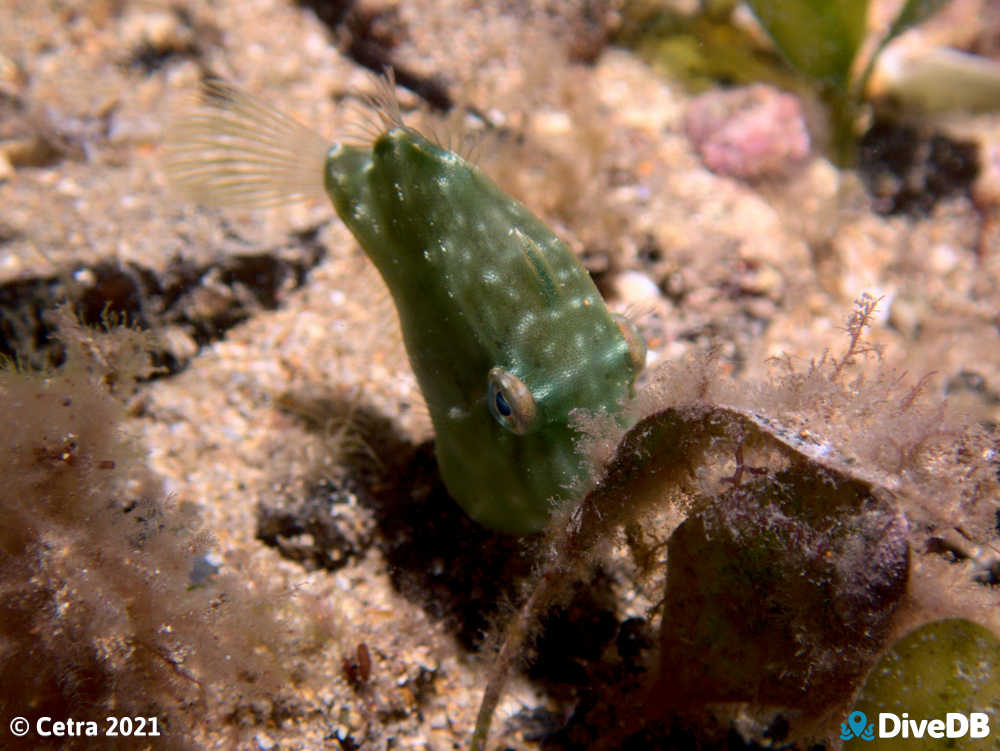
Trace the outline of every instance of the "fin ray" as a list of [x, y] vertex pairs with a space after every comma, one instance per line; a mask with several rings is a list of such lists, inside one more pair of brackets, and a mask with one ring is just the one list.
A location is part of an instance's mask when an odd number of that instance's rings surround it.
[[209, 79], [203, 83], [200, 99], [192, 109], [171, 126], [167, 138], [164, 162], [170, 184], [180, 193], [200, 203], [218, 206], [273, 206], [305, 199], [325, 197], [323, 174], [329, 143], [315, 132], [233, 85], [217, 79]]

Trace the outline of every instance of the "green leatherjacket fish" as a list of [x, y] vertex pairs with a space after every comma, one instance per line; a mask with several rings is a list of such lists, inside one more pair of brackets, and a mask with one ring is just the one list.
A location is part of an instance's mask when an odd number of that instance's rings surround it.
[[396, 304], [408, 355], [433, 420], [437, 460], [447, 490], [472, 518], [497, 530], [522, 534], [542, 529], [556, 503], [590, 471], [576, 449], [579, 436], [569, 420], [573, 410], [619, 414], [645, 361], [645, 344], [632, 322], [611, 313], [583, 265], [545, 224], [462, 156], [428, 139], [403, 123], [390, 76], [380, 81], [380, 94], [371, 101], [379, 122], [365, 143], [329, 142], [231, 85], [213, 79], [204, 85], [200, 103], [173, 127], [166, 149], [166, 166], [172, 182], [182, 192], [204, 203], [257, 205], [291, 200], [325, 190], [337, 212], [383, 277]]

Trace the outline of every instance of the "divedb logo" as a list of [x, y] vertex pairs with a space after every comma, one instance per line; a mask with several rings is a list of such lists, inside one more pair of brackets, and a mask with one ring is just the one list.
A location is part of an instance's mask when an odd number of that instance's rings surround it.
[[989, 715], [983, 712], [961, 713], [947, 713], [944, 719], [911, 719], [906, 711], [900, 715], [892, 713], [879, 713], [877, 723], [870, 722], [862, 711], [853, 711], [841, 725], [840, 739], [845, 741], [855, 739], [870, 741], [876, 738], [911, 738], [915, 739], [928, 738], [959, 738], [982, 739], [990, 735]]
[[850, 740], [854, 738], [859, 738], [866, 741], [874, 739], [874, 723], [868, 723], [866, 715], [860, 711], [855, 711], [850, 714], [845, 722], [841, 724], [841, 740]]

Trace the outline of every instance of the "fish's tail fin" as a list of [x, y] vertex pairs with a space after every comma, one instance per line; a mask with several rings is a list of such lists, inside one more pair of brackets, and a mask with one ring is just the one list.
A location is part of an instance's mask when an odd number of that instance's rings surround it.
[[201, 204], [219, 206], [271, 206], [324, 196], [324, 166], [330, 144], [317, 133], [235, 86], [219, 79], [204, 80], [198, 100], [169, 127], [164, 153], [164, 164], [170, 184], [178, 193]]

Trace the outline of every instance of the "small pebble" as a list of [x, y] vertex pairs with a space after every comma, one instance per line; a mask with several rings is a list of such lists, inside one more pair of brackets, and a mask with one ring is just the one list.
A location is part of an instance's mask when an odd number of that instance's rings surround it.
[[635, 303], [658, 299], [661, 297], [659, 288], [650, 278], [641, 272], [628, 270], [616, 275], [612, 282], [612, 288], [616, 297], [626, 303]]
[[811, 143], [799, 99], [770, 86], [758, 85], [725, 91], [710, 91], [695, 98], [685, 114], [685, 132], [708, 169], [721, 175], [749, 180], [786, 175], [809, 155]]
[[43, 166], [49, 163], [55, 154], [53, 147], [40, 135], [34, 134], [21, 137], [7, 139], [0, 142], [0, 157], [12, 167], [22, 167]]
[[995, 207], [1000, 206], [1000, 126], [989, 134], [997, 140], [988, 140], [981, 145], [980, 173], [972, 187], [972, 194], [977, 203], [986, 207]]
[[179, 52], [189, 49], [195, 40], [192, 29], [185, 25], [177, 14], [169, 11], [154, 10], [149, 12], [139, 12], [131, 14], [124, 19], [121, 30], [121, 38], [127, 47], [136, 48], [144, 45], [159, 53]]

